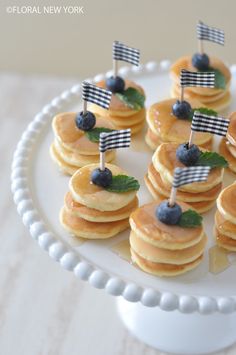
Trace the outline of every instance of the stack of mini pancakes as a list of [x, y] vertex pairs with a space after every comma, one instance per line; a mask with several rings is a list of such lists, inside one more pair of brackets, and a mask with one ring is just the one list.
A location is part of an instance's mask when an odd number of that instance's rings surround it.
[[[148, 131], [145, 137], [146, 142], [151, 149], [155, 150], [160, 144], [169, 142], [178, 143], [180, 144], [188, 141], [191, 128], [191, 121], [189, 120], [179, 119], [173, 115], [172, 111], [172, 107], [176, 101], [176, 99], [168, 99], [154, 104], [148, 109], [147, 114]], [[213, 139], [211, 134], [206, 133], [196, 132], [195, 137], [195, 142], [197, 145], [209, 150], [211, 150], [212, 146]], [[203, 106], [199, 101], [190, 99], [188, 101], [193, 109], [203, 107]]]
[[[112, 122], [116, 129], [120, 130], [130, 128], [131, 130], [131, 134], [135, 134], [142, 130], [145, 122], [146, 116], [146, 111], [144, 107], [139, 110], [135, 110], [131, 108], [119, 99], [117, 95], [113, 93], [109, 109], [110, 110], [106, 110], [101, 107], [97, 105], [91, 104], [90, 107], [91, 111], [97, 113], [103, 117], [107, 118], [111, 122]], [[130, 88], [134, 88], [138, 91], [145, 97], [144, 91], [141, 87], [133, 82], [126, 80], [125, 83], [125, 89]], [[103, 88], [106, 88], [106, 84], [105, 81], [99, 81], [96, 85]]]
[[[78, 129], [75, 123], [76, 113], [72, 112], [67, 112], [56, 115], [53, 120], [52, 126], [55, 137], [50, 149], [50, 155], [53, 160], [65, 174], [72, 175], [77, 169], [86, 165], [99, 162], [99, 144], [89, 140], [84, 131]], [[96, 115], [96, 123], [95, 127], [104, 127], [114, 129], [114, 126], [107, 120]], [[105, 157], [107, 162], [112, 162], [115, 158], [115, 151], [108, 151]]]
[[[154, 199], [161, 199], [163, 200], [169, 198], [173, 181], [174, 169], [177, 167], [185, 167], [176, 157], [176, 151], [178, 144], [164, 143], [158, 147], [152, 158], [152, 162], [148, 168], [148, 172], [145, 177], [145, 181], [146, 185]], [[180, 187], [177, 192], [177, 200], [186, 202], [199, 213], [203, 213], [209, 210], [213, 207], [222, 187], [223, 172], [223, 168], [215, 168], [211, 170], [207, 181], [185, 185]]]
[[236, 112], [233, 112], [230, 116], [230, 122], [226, 138], [223, 138], [220, 144], [219, 149], [220, 152], [225, 158], [228, 162], [229, 166], [229, 168], [232, 172], [236, 173]]
[[[203, 105], [218, 112], [222, 112], [229, 106], [231, 99], [229, 88], [230, 88], [231, 74], [229, 70], [222, 61], [214, 57], [210, 57], [210, 67], [217, 69], [224, 75], [226, 83], [226, 89], [215, 88], [189, 87], [184, 89], [184, 94], [186, 99], [196, 99], [200, 101]], [[174, 83], [173, 84], [171, 90], [171, 97], [180, 97], [180, 88], [179, 81], [181, 69], [185, 69], [191, 71], [197, 71], [192, 65], [192, 56], [187, 56], [181, 58], [175, 62], [172, 66], [170, 70], [170, 75]]]
[[[159, 221], [155, 214], [158, 203], [157, 202], [144, 205], [135, 210], [130, 217], [131, 232], [130, 237], [131, 254], [132, 260], [144, 271], [159, 276], [175, 276], [186, 272], [196, 267], [202, 261], [206, 240], [206, 236], [202, 226], [194, 228], [185, 228], [175, 225], [168, 225]], [[190, 208], [186, 203], [179, 202], [183, 212]]]
[[236, 251], [236, 182], [222, 190], [217, 200], [217, 210], [215, 216], [215, 231], [216, 241], [219, 246], [226, 249], [230, 251]]
[[[61, 211], [60, 216], [60, 222], [65, 229], [74, 235], [82, 238], [93, 239], [104, 239], [112, 237], [129, 227], [129, 217], [132, 211], [138, 207], [138, 200], [136, 195], [137, 191], [131, 191], [123, 193], [118, 193], [110, 192], [92, 183], [90, 177], [93, 170], [98, 168], [98, 164], [92, 164], [81, 168], [71, 177], [69, 185], [69, 191], [66, 195], [64, 201], [64, 206]], [[111, 164], [106, 164], [106, 167], [111, 170], [113, 175], [125, 174], [123, 170], [116, 166]]]

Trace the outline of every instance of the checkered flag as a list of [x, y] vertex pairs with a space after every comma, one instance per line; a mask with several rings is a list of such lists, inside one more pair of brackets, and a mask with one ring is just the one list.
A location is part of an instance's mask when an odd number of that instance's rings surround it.
[[84, 101], [93, 103], [98, 105], [106, 109], [109, 109], [111, 99], [112, 95], [112, 92], [101, 88], [89, 83], [85, 81], [83, 81], [82, 86], [82, 98]]
[[173, 187], [176, 188], [180, 187], [180, 186], [196, 182], [199, 182], [206, 181], [208, 177], [210, 170], [210, 166], [192, 166], [190, 167], [179, 168], [175, 168], [174, 172], [174, 176]]
[[195, 111], [194, 114], [191, 126], [191, 130], [194, 131], [202, 132], [206, 132], [214, 134], [221, 136], [226, 136], [230, 120], [225, 118], [212, 116]]
[[223, 30], [212, 27], [209, 26], [200, 21], [199, 22], [197, 25], [197, 37], [199, 40], [203, 40], [210, 41], [216, 43], [220, 45], [224, 45], [225, 41], [225, 37], [224, 32]]
[[132, 64], [136, 66], [139, 66], [140, 56], [140, 50], [130, 47], [129, 47], [122, 43], [118, 41], [114, 41], [113, 44], [113, 59], [115, 60], [124, 61]]
[[130, 129], [127, 129], [123, 130], [118, 130], [110, 132], [104, 132], [100, 133], [99, 148], [100, 152], [103, 153], [107, 151], [108, 150], [122, 148], [126, 148], [130, 146], [131, 140], [131, 131]]
[[183, 87], [201, 87], [214, 88], [215, 86], [215, 73], [213, 72], [193, 72], [183, 69], [181, 70], [180, 81], [180, 86]]

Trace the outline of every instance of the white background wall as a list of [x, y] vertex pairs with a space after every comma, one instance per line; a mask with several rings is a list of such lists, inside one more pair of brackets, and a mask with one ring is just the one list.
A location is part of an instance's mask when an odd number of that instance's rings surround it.
[[[224, 29], [226, 33], [226, 43], [225, 47], [207, 43], [206, 47], [209, 53], [216, 54], [230, 63], [236, 62], [236, 53], [235, 49], [236, 37], [235, 25], [236, 9], [236, 0], [129, 0], [28, 0], [1, 0], [0, 9], [0, 70], [41, 73], [85, 77], [109, 69], [111, 65], [111, 53], [112, 43], [115, 38], [142, 50], [142, 62], [152, 59], [159, 60], [166, 58], [174, 59], [184, 54], [193, 52], [197, 49], [197, 45], [195, 28], [197, 20], [200, 19], [210, 25], [217, 26]], [[69, 6], [67, 5], [83, 6], [85, 15], [68, 15], [64, 14], [50, 15], [43, 14], [39, 15], [7, 14], [5, 9], [12, 5], [39, 6], [41, 8], [48, 5]]]

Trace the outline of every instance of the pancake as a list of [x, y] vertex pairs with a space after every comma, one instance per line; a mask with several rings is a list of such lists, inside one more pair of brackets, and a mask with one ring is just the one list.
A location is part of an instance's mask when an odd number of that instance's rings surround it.
[[[145, 121], [142, 122], [137, 124], [131, 125], [129, 125], [130, 130], [131, 128], [131, 134], [133, 134], [131, 135], [136, 134], [141, 131], [144, 126], [145, 122]], [[116, 129], [120, 130], [128, 128], [126, 126], [118, 125], [116, 125]]]
[[[133, 212], [130, 217], [130, 225], [133, 232], [140, 238], [150, 244], [162, 248], [172, 250], [178, 250], [182, 249], [187, 248], [196, 244], [202, 239], [204, 232], [202, 226], [194, 228], [184, 228], [177, 225], [173, 226], [167, 225], [159, 221], [156, 217], [155, 212], [158, 205], [161, 201], [160, 200], [155, 202], [144, 205], [140, 207]], [[188, 205], [182, 202], [178, 202], [184, 212], [190, 208]]]
[[[154, 134], [152, 130], [149, 127], [145, 136], [145, 140], [147, 144], [152, 150], [156, 150], [156, 149], [159, 145], [163, 143], [167, 143], [167, 141], [164, 141], [157, 136], [159, 135]], [[213, 138], [211, 137], [207, 142], [199, 146], [206, 149], [207, 150], [212, 150]], [[173, 142], [176, 143], [178, 142]], [[183, 141], [182, 143], [184, 143]]]
[[[216, 101], [224, 97], [228, 91], [223, 91], [213, 95], [208, 96], [194, 93], [193, 91], [192, 93], [191, 87], [185, 87], [184, 90], [184, 98], [187, 99], [193, 99], [197, 100], [203, 104], [204, 104], [207, 108], [209, 103]], [[179, 85], [176, 83], [174, 83], [171, 88], [171, 96], [175, 98], [176, 97], [180, 97], [181, 93], [181, 89]]]
[[[191, 128], [191, 121], [187, 120], [179, 119], [174, 116], [172, 112], [172, 107], [176, 100], [177, 99], [168, 99], [154, 104], [148, 109], [147, 114], [147, 122], [149, 127], [151, 131], [155, 134], [162, 140], [167, 142], [171, 142], [182, 143], [188, 141]], [[207, 133], [196, 132], [194, 136], [195, 144], [201, 146], [206, 143], [210, 141], [211, 135]], [[201, 103], [195, 100], [189, 100], [189, 102], [193, 108], [202, 107]]]
[[231, 142], [227, 141], [226, 143], [226, 147], [231, 155], [232, 155], [232, 157], [236, 159], [236, 147], [229, 143]]
[[[174, 82], [179, 83], [179, 78], [181, 70], [182, 69], [184, 69], [192, 71], [197, 71], [195, 70], [197, 69], [192, 66], [192, 56], [184, 56], [177, 60], [172, 66], [170, 70], [170, 75]], [[220, 70], [224, 76], [226, 81], [226, 91], [229, 86], [231, 78], [231, 74], [230, 71], [223, 62], [219, 59], [215, 57], [210, 57], [210, 67]], [[208, 88], [196, 87], [192, 87], [188, 89], [197, 94], [208, 96], [216, 95], [216, 94], [221, 92], [225, 90], [223, 90], [218, 88]]]
[[[82, 155], [77, 152], [79, 151], [74, 150], [73, 152], [63, 147], [56, 139], [53, 144], [55, 149], [62, 160], [68, 164], [76, 167], [79, 168], [86, 165], [95, 163], [99, 163], [100, 159], [99, 153], [98, 155]], [[115, 151], [110, 150], [106, 152], [105, 156], [105, 160], [106, 162], [110, 162], [114, 160], [115, 158]]]
[[65, 195], [64, 201], [64, 205], [66, 210], [73, 216], [82, 218], [88, 221], [95, 222], [100, 222], [104, 223], [126, 219], [130, 216], [131, 212], [138, 207], [138, 198], [136, 197], [126, 206], [120, 209], [113, 211], [101, 211], [94, 209], [89, 208], [79, 203], [74, 201], [70, 192]]
[[236, 147], [236, 112], [234, 112], [230, 115], [229, 120], [230, 118], [230, 122], [227, 133], [227, 138], [230, 143], [235, 147]]
[[83, 238], [90, 239], [104, 239], [112, 237], [121, 232], [129, 227], [129, 222], [128, 218], [118, 221], [104, 223], [94, 222], [90, 222], [77, 216], [76, 217], [72, 215], [63, 207], [60, 213], [60, 222], [63, 227], [69, 232], [76, 236]]
[[[127, 205], [135, 198], [137, 191], [133, 191], [118, 193], [108, 191], [103, 188], [98, 186], [94, 184], [90, 181], [90, 177], [93, 170], [100, 166], [97, 164], [93, 164], [80, 168], [71, 178], [69, 184], [69, 188], [72, 195], [73, 200], [86, 206], [101, 211], [114, 211], [123, 207]], [[126, 174], [122, 169], [114, 165], [106, 164], [106, 167], [111, 170], [113, 175], [122, 175]]]
[[[211, 201], [188, 202], [188, 203], [192, 209], [196, 210], [199, 214], [202, 214], [208, 211], [215, 206], [215, 200]], [[153, 185], [147, 175], [144, 177], [145, 183], [149, 191], [155, 200], [166, 200], [167, 198], [167, 197], [159, 192]]]
[[68, 175], [72, 175], [77, 171], [78, 167], [76, 167], [65, 162], [60, 156], [56, 150], [54, 144], [52, 144], [49, 149], [50, 155], [52, 159], [57, 165], [63, 173]]
[[236, 183], [233, 183], [227, 187], [222, 190], [217, 200], [217, 207], [221, 215], [228, 221], [234, 224], [236, 224]]
[[132, 125], [138, 124], [144, 121], [146, 117], [146, 109], [144, 108], [142, 109], [134, 114], [134, 115], [126, 117], [115, 116], [111, 116], [110, 114], [109, 118], [115, 126], [116, 125], [120, 125], [124, 126], [128, 128]]
[[132, 230], [130, 236], [130, 241], [131, 249], [137, 254], [146, 260], [157, 263], [163, 263], [167, 264], [180, 265], [188, 263], [193, 261], [200, 257], [203, 254], [207, 239], [205, 233], [199, 242], [194, 245], [189, 247], [182, 250], [170, 250], [157, 247], [150, 244], [140, 238]]
[[[132, 109], [126, 105], [120, 100], [116, 94], [112, 94], [109, 110], [107, 110], [106, 110], [99, 106], [92, 104], [89, 106], [93, 112], [97, 112], [103, 116], [103, 111], [107, 111], [106, 114], [110, 116], [121, 117], [125, 117], [133, 115], [138, 112], [137, 111], [137, 110]], [[129, 80], [125, 80], [125, 89], [130, 88], [130, 87], [134, 88], [138, 91], [144, 96], [145, 96], [144, 89], [143, 91], [142, 87], [135, 83]], [[104, 80], [101, 81], [95, 84], [98, 86], [104, 88], [106, 88], [106, 84]]]
[[219, 233], [223, 235], [236, 240], [236, 224], [234, 224], [227, 220], [222, 216], [218, 210], [217, 209], [215, 216], [215, 225]]
[[217, 229], [215, 229], [215, 231], [216, 243], [221, 247], [230, 251], [236, 251], [236, 240], [228, 237], [222, 234], [221, 235]]
[[180, 275], [195, 268], [199, 265], [202, 260], [203, 256], [201, 256], [197, 259], [189, 263], [180, 265], [167, 264], [155, 263], [147, 260], [141, 257], [137, 254], [131, 248], [131, 255], [132, 261], [138, 265], [142, 270], [150, 274], [157, 276], [173, 277], [174, 276]]
[[[184, 167], [184, 165], [177, 159], [176, 154], [176, 150], [179, 144], [173, 143], [164, 143], [158, 147], [152, 158], [152, 161], [155, 168], [160, 174], [162, 179], [167, 186], [171, 188], [173, 181], [173, 176], [175, 167]], [[223, 175], [224, 169], [222, 168], [215, 168], [210, 171], [207, 181], [200, 182], [188, 184], [180, 187], [179, 190], [194, 193], [207, 191], [211, 189], [222, 182]], [[204, 151], [204, 149], [201, 150]]]
[[[73, 152], [75, 151], [82, 155], [99, 155], [99, 144], [91, 141], [88, 139], [84, 131], [78, 129], [75, 122], [76, 113], [72, 112], [68, 112], [66, 113], [61, 113], [55, 116], [52, 123], [53, 130], [56, 138], [59, 143], [65, 148]], [[99, 116], [96, 116], [96, 123], [95, 127], [104, 127], [114, 129], [114, 127], [111, 122]]]
[[[184, 191], [177, 190], [177, 199], [188, 203], [191, 202], [196, 202], [209, 201], [216, 200], [216, 199], [220, 192], [222, 187], [222, 184], [220, 183], [208, 191], [195, 193], [191, 193]], [[162, 180], [160, 175], [155, 169], [153, 165], [154, 164], [150, 164], [148, 170], [148, 177], [155, 189], [163, 195], [169, 198], [170, 194], [171, 188], [166, 187], [166, 186]]]
[[219, 148], [219, 153], [224, 156], [224, 157], [227, 161], [229, 166], [229, 168], [232, 172], [236, 173], [236, 158], [232, 155], [227, 147], [227, 140], [224, 138], [223, 138], [220, 143]]

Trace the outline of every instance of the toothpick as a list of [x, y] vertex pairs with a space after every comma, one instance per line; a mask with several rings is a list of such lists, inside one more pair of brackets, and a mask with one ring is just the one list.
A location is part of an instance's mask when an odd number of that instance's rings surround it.
[[188, 147], [189, 149], [191, 147], [193, 143], [194, 131], [191, 130], [190, 133]]
[[113, 60], [113, 73], [114, 77], [117, 77], [118, 71], [118, 61], [114, 59]]
[[175, 205], [177, 190], [177, 188], [173, 187], [175, 186], [172, 186], [170, 196], [169, 202], [169, 206], [172, 207]]
[[105, 170], [105, 152], [100, 152], [100, 170], [103, 171]]
[[85, 100], [83, 100], [83, 113], [84, 115], [87, 111], [87, 101]]
[[203, 45], [203, 41], [199, 39], [198, 42], [198, 49], [200, 54], [203, 54], [204, 52]]
[[181, 86], [180, 100], [182, 103], [184, 99], [184, 87]]

